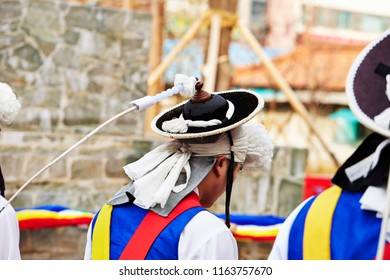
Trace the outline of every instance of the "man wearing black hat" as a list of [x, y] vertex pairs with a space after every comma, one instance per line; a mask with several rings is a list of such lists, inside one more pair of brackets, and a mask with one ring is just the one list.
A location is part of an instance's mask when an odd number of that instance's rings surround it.
[[334, 186], [313, 197], [309, 198], [296, 208], [288, 217], [279, 232], [270, 255], [268, 259], [320, 259], [357, 260], [390, 259], [390, 228], [388, 224], [390, 201], [389, 202], [390, 131], [390, 29], [368, 45], [358, 56], [350, 69], [347, 80], [346, 89], [350, 108], [362, 124], [374, 132], [364, 139], [356, 150], [337, 171], [332, 180]]
[[[19, 240], [19, 229], [18, 222], [15, 211], [5, 198], [5, 183], [0, 167], [0, 259], [20, 259]], [[11, 123], [18, 112], [20, 108], [20, 104], [12, 90], [6, 83], [0, 83], [0, 131], [2, 125], [6, 125]]]
[[[229, 205], [233, 182], [240, 168], [268, 168], [271, 162], [273, 146], [267, 133], [262, 124], [248, 123], [264, 106], [263, 98], [255, 93], [245, 90], [229, 91], [211, 94], [202, 90], [203, 83], [194, 78], [177, 75], [175, 80], [187, 86], [185, 91], [190, 92], [191, 99], [160, 114], [152, 121], [152, 128], [157, 134], [175, 139], [167, 143], [159, 146], [137, 161], [127, 165], [123, 168], [131, 180], [129, 184], [117, 192], [112, 198], [96, 215], [90, 226], [85, 255], [85, 259], [177, 259], [181, 260], [198, 259], [238, 259], [237, 243], [229, 229]], [[216, 216], [204, 209], [211, 206], [226, 191], [226, 225]]]

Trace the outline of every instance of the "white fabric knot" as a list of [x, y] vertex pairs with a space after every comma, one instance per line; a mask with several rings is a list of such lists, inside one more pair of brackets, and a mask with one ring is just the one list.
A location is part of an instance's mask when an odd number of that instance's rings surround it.
[[12, 122], [19, 111], [21, 107], [21, 103], [17, 100], [16, 96], [9, 85], [5, 83], [0, 83], [0, 125], [4, 124], [8, 124], [12, 123]]
[[180, 147], [180, 151], [183, 153], [189, 153], [190, 152], [188, 148], [188, 145], [187, 145], [183, 143], [182, 144]]

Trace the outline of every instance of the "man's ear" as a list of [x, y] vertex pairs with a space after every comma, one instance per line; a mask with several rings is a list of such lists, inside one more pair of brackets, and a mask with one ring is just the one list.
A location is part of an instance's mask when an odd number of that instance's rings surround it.
[[223, 170], [225, 167], [226, 162], [227, 164], [228, 159], [226, 157], [222, 156], [218, 156], [214, 165], [213, 168], [214, 171], [217, 176], [220, 176], [224, 174]]

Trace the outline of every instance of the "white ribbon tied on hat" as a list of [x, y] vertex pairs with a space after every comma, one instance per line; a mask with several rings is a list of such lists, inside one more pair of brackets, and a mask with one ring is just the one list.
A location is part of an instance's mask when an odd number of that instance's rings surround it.
[[[375, 123], [376, 123], [381, 127], [386, 129], [390, 129], [390, 107], [389, 107], [382, 112], [376, 116], [374, 118]], [[388, 99], [390, 102], [390, 75], [386, 75], [386, 92], [385, 92]]]
[[[218, 119], [213, 119], [206, 121], [202, 121], [198, 120], [198, 121], [184, 119], [183, 115], [181, 114], [179, 118], [175, 118], [171, 120], [163, 122], [162, 127], [163, 130], [170, 133], [185, 133], [187, 132], [189, 127], [204, 127], [202, 128], [218, 125], [222, 123], [222, 121]], [[228, 100], [227, 101], [227, 102], [229, 106], [225, 116], [226, 116], [227, 120], [231, 118], [234, 112], [235, 108], [233, 104], [233, 103]]]
[[[135, 189], [134, 195], [135, 199], [134, 203], [145, 210], [159, 204], [163, 209], [172, 191], [173, 192], [179, 192], [186, 188], [189, 179], [191, 175], [189, 160], [191, 156], [209, 156], [226, 155], [229, 159], [231, 149], [234, 153], [235, 161], [242, 164], [244, 169], [259, 168], [265, 170], [269, 169], [273, 153], [273, 144], [263, 125], [251, 123], [245, 123], [231, 131], [233, 139], [234, 146], [231, 146], [228, 137], [226, 133], [222, 133], [220, 138], [215, 143], [199, 144], [185, 144], [175, 140], [159, 146], [145, 155], [137, 161], [124, 166], [125, 172], [133, 182]], [[177, 186], [175, 185], [183, 168], [186, 174], [186, 182]]]
[[[181, 143], [175, 140], [159, 146], [145, 155], [140, 159], [123, 167], [125, 172], [133, 182], [135, 189], [134, 195], [135, 199], [134, 203], [140, 207], [145, 209], [149, 209], [159, 203], [163, 209], [171, 191], [178, 192], [184, 189], [187, 185], [191, 172], [188, 161], [190, 158], [192, 153]], [[186, 183], [176, 186], [175, 185], [183, 168], [186, 172]]]

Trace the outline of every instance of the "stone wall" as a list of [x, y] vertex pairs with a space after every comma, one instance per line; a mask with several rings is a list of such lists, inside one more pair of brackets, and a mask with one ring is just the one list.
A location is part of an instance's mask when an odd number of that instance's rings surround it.
[[[3, 128], [1, 139], [1, 162], [10, 195], [24, 182], [53, 159], [82, 138], [99, 124], [127, 108], [129, 102], [146, 94], [147, 67], [150, 37], [151, 15], [146, 12], [137, 12], [83, 5], [69, 4], [61, 1], [31, 0], [9, 0], [0, 2], [0, 80], [11, 85], [23, 105], [12, 126]], [[116, 188], [126, 181], [120, 167], [127, 161], [139, 157], [136, 137], [143, 138], [143, 113], [127, 115], [110, 125], [33, 181], [29, 187], [14, 201], [15, 207], [40, 205], [50, 203], [60, 203], [67, 206], [85, 209], [95, 209], [106, 197], [100, 193], [102, 189]]]

